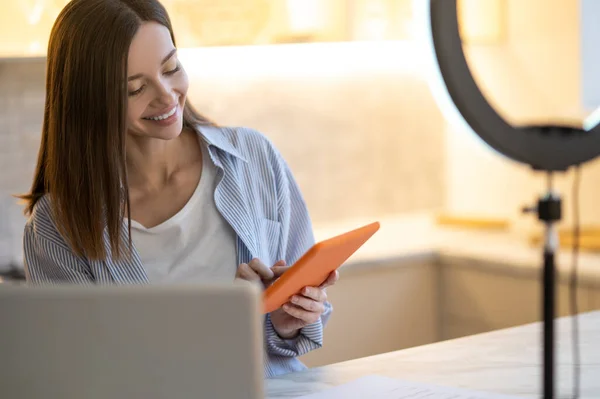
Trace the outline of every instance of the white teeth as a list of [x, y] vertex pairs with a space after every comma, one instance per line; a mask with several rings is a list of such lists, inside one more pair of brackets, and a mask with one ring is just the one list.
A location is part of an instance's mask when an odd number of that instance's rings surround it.
[[170, 117], [175, 114], [177, 110], [177, 106], [167, 113], [156, 117], [148, 118], [143, 118], [149, 120], [153, 120], [158, 121], [166, 119]]

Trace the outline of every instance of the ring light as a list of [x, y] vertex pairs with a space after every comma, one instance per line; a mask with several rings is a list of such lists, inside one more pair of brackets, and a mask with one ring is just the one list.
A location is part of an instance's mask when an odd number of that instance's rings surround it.
[[503, 119], [488, 102], [478, 87], [468, 67], [460, 36], [457, 6], [457, 0], [415, 0], [414, 4], [421, 5], [426, 26], [428, 50], [433, 57], [431, 61], [435, 78], [430, 81], [432, 91], [441, 108], [452, 121], [457, 121], [480, 138], [491, 148], [508, 158], [531, 166], [535, 170], [547, 172], [549, 177], [548, 192], [539, 199], [537, 206], [527, 210], [535, 211], [545, 226], [545, 239], [543, 253], [543, 310], [543, 399], [554, 399], [554, 334], [556, 269], [554, 259], [558, 244], [558, 237], [554, 226], [561, 218], [561, 200], [552, 190], [552, 172], [566, 171], [569, 167], [579, 165], [600, 156], [600, 126], [586, 123], [584, 128], [574, 126], [550, 124], [546, 125], [512, 126]]

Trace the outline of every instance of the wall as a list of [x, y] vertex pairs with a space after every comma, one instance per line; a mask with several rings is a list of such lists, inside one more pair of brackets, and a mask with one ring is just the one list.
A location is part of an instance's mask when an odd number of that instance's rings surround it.
[[303, 191], [313, 218], [318, 223], [439, 208], [444, 202], [443, 183], [443, 120], [419, 71], [421, 55], [417, 46], [406, 42], [375, 43], [371, 42], [206, 49], [192, 50], [182, 55], [183, 62], [194, 67], [188, 67], [192, 86], [189, 97], [205, 114], [222, 124], [251, 126], [267, 134], [289, 162]]
[[[221, 124], [253, 127], [265, 133], [281, 151], [295, 174], [309, 206], [315, 225], [353, 218], [377, 218], [392, 214], [441, 208], [444, 201], [443, 171], [444, 167], [444, 122], [419, 72], [419, 53], [416, 46], [400, 42], [384, 43], [354, 43], [212, 48], [182, 51], [181, 58], [190, 76], [191, 86], [189, 96], [198, 109]], [[44, 61], [23, 60], [12, 62], [0, 62], [0, 218], [0, 265], [21, 257], [21, 238], [24, 219], [11, 194], [24, 192], [29, 189], [39, 143], [44, 96]]]
[[[179, 46], [189, 48], [213, 46], [247, 45], [304, 42], [335, 42], [355, 40], [378, 40], [382, 39], [399, 40], [406, 39], [411, 35], [410, 21], [413, 0], [195, 0], [160, 0], [169, 14]], [[0, 16], [0, 57], [45, 56], [46, 46], [54, 21], [69, 0], [0, 0], [0, 6], [3, 11]]]
[[29, 190], [39, 147], [40, 134], [43, 115], [44, 99], [44, 77], [45, 65], [44, 61], [28, 61], [0, 62], [0, 272], [11, 262], [19, 259], [21, 255], [23, 225], [25, 220], [22, 213], [22, 209], [11, 195], [23, 193]]
[[600, 37], [600, 26], [597, 22], [600, 17], [600, 2], [593, 0], [580, 0], [581, 37], [582, 75], [581, 85], [583, 104], [586, 109], [593, 110], [600, 106], [600, 80], [598, 72], [600, 68], [600, 54], [597, 50]]
[[[492, 103], [506, 119], [516, 124], [537, 121], [573, 121], [579, 125], [586, 114], [582, 107], [580, 82], [579, 15], [578, 2], [557, 0], [508, 0], [507, 5], [507, 41], [493, 45], [470, 46], [467, 54], [470, 65], [478, 82]], [[532, 204], [545, 189], [544, 177], [530, 171], [527, 167], [508, 160], [491, 151], [476, 138], [464, 132], [448, 127], [446, 138], [446, 179], [447, 210], [462, 214], [473, 214], [508, 218], [513, 221], [516, 231], [524, 232], [540, 228], [534, 217], [520, 215], [520, 207]], [[594, 161], [583, 167], [581, 195], [581, 216], [585, 224], [600, 224], [600, 209], [594, 201], [600, 194], [600, 189], [596, 182], [600, 176], [600, 161]], [[571, 189], [572, 175], [568, 174], [559, 178], [556, 186], [565, 201], [564, 224], [571, 223]]]

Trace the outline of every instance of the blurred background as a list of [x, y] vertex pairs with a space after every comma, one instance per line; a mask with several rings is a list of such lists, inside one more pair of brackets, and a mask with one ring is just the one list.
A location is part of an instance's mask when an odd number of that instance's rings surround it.
[[[474, 136], [448, 123], [430, 91], [428, 70], [432, 59], [422, 38], [423, 20], [419, 14], [425, 0], [162, 0], [172, 16], [181, 59], [191, 79], [189, 98], [201, 112], [221, 125], [246, 126], [260, 130], [272, 140], [290, 164], [307, 201], [318, 240], [376, 219], [382, 223], [381, 231], [342, 268], [342, 280], [329, 291], [336, 312], [326, 330], [325, 347], [304, 357], [306, 364], [314, 366], [531, 322], [539, 319], [540, 226], [533, 216], [521, 215], [521, 207], [532, 204], [545, 189], [544, 177], [491, 151]], [[584, 106], [581, 43], [581, 2], [573, 0], [461, 0], [458, 8], [464, 47], [473, 75], [489, 100], [511, 124], [566, 122], [580, 126], [592, 109]], [[44, 97], [45, 54], [49, 31], [65, 0], [0, 0], [3, 10], [0, 16], [0, 271], [17, 276], [22, 268], [23, 211], [11, 195], [28, 191], [39, 145]], [[580, 202], [583, 227], [579, 298], [580, 311], [600, 308], [600, 207], [596, 206], [600, 187], [600, 161], [584, 165]], [[563, 277], [571, 266], [568, 250], [572, 237], [572, 175], [559, 176], [557, 186], [564, 198], [564, 216], [560, 227], [564, 251], [558, 261]], [[561, 279], [559, 313], [568, 313], [566, 281]]]

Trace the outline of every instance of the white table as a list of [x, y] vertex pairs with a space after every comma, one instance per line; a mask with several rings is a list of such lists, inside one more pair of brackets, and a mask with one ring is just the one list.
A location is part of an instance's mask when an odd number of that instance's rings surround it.
[[[277, 377], [266, 381], [266, 398], [291, 398], [316, 392], [351, 381], [362, 376], [374, 374], [414, 381], [500, 393], [517, 395], [526, 398], [541, 398], [541, 332], [541, 322], [433, 344], [350, 361]], [[600, 311], [580, 315], [581, 379], [581, 399], [600, 399]], [[571, 318], [562, 318], [557, 321], [557, 398], [571, 398], [572, 379]]]

